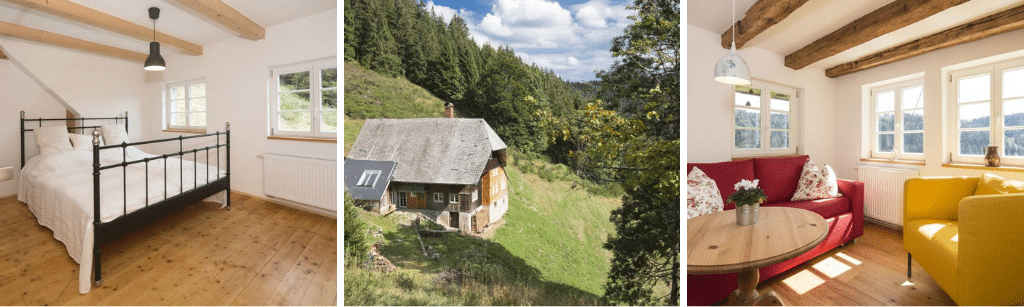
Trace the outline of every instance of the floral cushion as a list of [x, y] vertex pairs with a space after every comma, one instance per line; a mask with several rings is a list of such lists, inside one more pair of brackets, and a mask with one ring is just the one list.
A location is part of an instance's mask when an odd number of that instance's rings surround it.
[[793, 201], [806, 200], [812, 200], [839, 197], [837, 178], [832, 168], [826, 164], [824, 169], [820, 169], [812, 162], [809, 160], [804, 164], [800, 179], [797, 186], [797, 189], [791, 200]]
[[688, 175], [687, 182], [687, 199], [688, 219], [707, 214], [723, 211], [724, 205], [715, 181], [698, 168], [694, 167]]

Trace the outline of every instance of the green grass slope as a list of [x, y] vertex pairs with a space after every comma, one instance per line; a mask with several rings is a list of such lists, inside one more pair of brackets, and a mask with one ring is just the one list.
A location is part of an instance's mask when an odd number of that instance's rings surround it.
[[[388, 273], [373, 272], [351, 267], [345, 268], [345, 304], [354, 305], [604, 305], [600, 298], [609, 267], [610, 253], [601, 247], [607, 235], [614, 231], [609, 219], [610, 211], [621, 204], [617, 198], [593, 196], [585, 191], [572, 189], [570, 183], [557, 180], [549, 181], [532, 174], [525, 174], [511, 164], [507, 169], [509, 175], [510, 199], [504, 225], [498, 228], [493, 238], [487, 239], [458, 235], [448, 235], [438, 238], [429, 238], [425, 241], [443, 256], [436, 261], [419, 254], [419, 242], [413, 229], [399, 224], [394, 214], [383, 217], [367, 212], [361, 213], [371, 226], [384, 232], [382, 253], [400, 269], [396, 272]], [[445, 268], [461, 268], [470, 271], [474, 278], [461, 285], [434, 282], [434, 277]]]

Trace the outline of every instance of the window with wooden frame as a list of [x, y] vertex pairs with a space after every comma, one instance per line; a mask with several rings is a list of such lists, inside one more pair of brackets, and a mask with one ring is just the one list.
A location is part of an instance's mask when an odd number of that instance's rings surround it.
[[294, 65], [277, 67], [271, 70], [271, 108], [270, 117], [271, 135], [333, 139], [337, 138], [338, 113], [337, 94], [337, 64], [335, 58], [324, 60]]
[[872, 158], [894, 159], [920, 161], [924, 161], [924, 120], [925, 110], [923, 96], [924, 92], [923, 79], [915, 79], [897, 83], [873, 87], [871, 91], [871, 154]]
[[168, 84], [166, 90], [166, 126], [168, 130], [181, 130], [193, 132], [205, 132], [207, 124], [207, 105], [205, 79], [196, 79], [186, 81], [171, 83]]
[[950, 83], [948, 96], [952, 111], [948, 123], [956, 133], [950, 135], [948, 151], [952, 162], [983, 164], [988, 146], [998, 146], [1002, 163], [1017, 166], [1024, 165], [1024, 59], [1015, 59], [952, 72], [947, 79]]
[[732, 156], [757, 156], [783, 154], [795, 154], [798, 143], [796, 134], [798, 125], [796, 118], [797, 90], [786, 86], [758, 80], [754, 80], [750, 85], [734, 87], [733, 147]]

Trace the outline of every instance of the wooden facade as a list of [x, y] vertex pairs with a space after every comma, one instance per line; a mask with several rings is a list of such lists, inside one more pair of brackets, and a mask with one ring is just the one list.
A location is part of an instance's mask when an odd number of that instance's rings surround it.
[[[449, 227], [456, 228], [468, 231], [478, 232], [493, 221], [491, 215], [497, 211], [492, 207], [503, 201], [507, 201], [508, 186], [506, 173], [503, 167], [501, 155], [490, 158], [478, 183], [473, 185], [395, 183], [389, 186], [385, 198], [391, 197], [389, 202], [399, 209], [404, 208], [437, 211], [443, 211], [436, 218], [436, 222]], [[453, 202], [453, 195], [457, 195], [457, 200]]]

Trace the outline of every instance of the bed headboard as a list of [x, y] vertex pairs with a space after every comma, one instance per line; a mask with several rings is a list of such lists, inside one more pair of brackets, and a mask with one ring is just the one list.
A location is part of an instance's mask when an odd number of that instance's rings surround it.
[[81, 126], [72, 126], [66, 127], [70, 130], [98, 129], [101, 125], [86, 125], [86, 121], [106, 121], [113, 120], [115, 124], [121, 123], [121, 119], [124, 121], [126, 133], [127, 133], [129, 125], [127, 110], [122, 117], [90, 118], [41, 118], [31, 119], [25, 118], [25, 112], [21, 110], [20, 114], [21, 126], [20, 124], [21, 143], [21, 167], [23, 168], [26, 162], [25, 147], [25, 136], [26, 132], [34, 131], [32, 128], [26, 129], [26, 122], [38, 122], [38, 127], [42, 127], [42, 123], [48, 121], [70, 121], [81, 122]]

